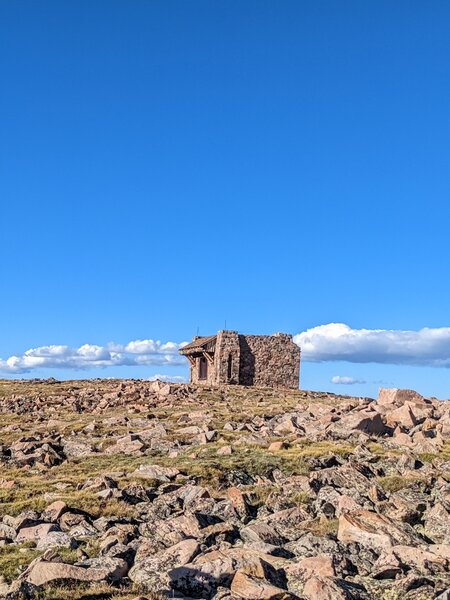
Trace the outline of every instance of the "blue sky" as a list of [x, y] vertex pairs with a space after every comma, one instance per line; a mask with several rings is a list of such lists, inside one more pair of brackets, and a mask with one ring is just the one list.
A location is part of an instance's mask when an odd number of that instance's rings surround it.
[[[331, 323], [342, 323], [351, 328], [340, 354], [321, 353], [326, 336], [322, 329], [302, 367], [302, 387], [373, 396], [380, 382], [449, 398], [450, 330], [438, 329], [429, 340], [409, 338], [408, 352], [400, 354], [385, 344], [383, 356], [374, 348], [372, 330], [391, 330], [390, 344], [402, 343], [402, 332], [449, 327], [449, 313], [450, 5], [443, 1], [234, 1], [19, 1], [0, 5], [0, 191], [1, 213], [0, 366], [5, 377], [184, 376], [187, 370], [166, 347], [147, 345], [143, 354], [126, 345], [138, 339], [180, 343], [198, 332], [208, 334], [224, 327], [250, 333], [303, 332]], [[36, 348], [33, 369], [23, 369], [25, 351]], [[365, 383], [331, 383], [332, 377], [349, 377]], [[127, 357], [110, 361], [111, 351]]]

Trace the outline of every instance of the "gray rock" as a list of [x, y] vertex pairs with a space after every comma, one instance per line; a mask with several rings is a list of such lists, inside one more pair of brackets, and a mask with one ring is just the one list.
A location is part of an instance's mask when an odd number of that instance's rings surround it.
[[433, 541], [443, 543], [450, 544], [450, 513], [440, 501], [432, 508], [428, 511], [425, 517], [425, 531]]
[[183, 566], [191, 561], [200, 552], [200, 547], [197, 541], [193, 539], [186, 539], [155, 555], [143, 557], [136, 561], [129, 573], [129, 578], [136, 584], [144, 585], [153, 591], [170, 590], [168, 572], [172, 569]]
[[75, 539], [66, 533], [62, 532], [55, 531], [51, 531], [44, 536], [38, 539], [36, 547], [37, 550], [42, 551], [52, 548], [62, 547], [67, 548], [75, 548], [77, 544], [76, 543]]

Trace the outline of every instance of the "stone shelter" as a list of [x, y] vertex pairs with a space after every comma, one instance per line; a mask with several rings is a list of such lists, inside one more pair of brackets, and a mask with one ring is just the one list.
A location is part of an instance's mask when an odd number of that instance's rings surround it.
[[242, 335], [235, 331], [222, 330], [211, 336], [195, 336], [192, 342], [179, 349], [179, 353], [188, 359], [190, 366], [190, 382], [197, 384], [215, 385], [222, 384], [235, 384], [249, 386], [274, 387], [298, 389], [299, 385], [300, 355], [300, 348], [294, 343], [291, 334], [277, 333], [269, 336], [263, 335]]

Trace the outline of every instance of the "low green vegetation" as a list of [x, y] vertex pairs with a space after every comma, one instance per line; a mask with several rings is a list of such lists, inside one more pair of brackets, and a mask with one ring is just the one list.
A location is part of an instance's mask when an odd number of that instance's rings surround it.
[[31, 561], [42, 553], [33, 548], [34, 544], [24, 544], [16, 545], [16, 544], [0, 546], [0, 574], [8, 584], [13, 581]]
[[422, 482], [422, 483], [426, 482], [426, 478], [422, 475], [416, 474], [412, 474], [407, 476], [401, 476], [395, 475], [382, 477], [378, 477], [376, 481], [381, 488], [385, 491], [390, 493], [394, 493], [406, 488], [410, 487], [415, 484]]
[[302, 527], [304, 529], [318, 536], [337, 535], [339, 521], [336, 519], [318, 518], [313, 521], [305, 522]]

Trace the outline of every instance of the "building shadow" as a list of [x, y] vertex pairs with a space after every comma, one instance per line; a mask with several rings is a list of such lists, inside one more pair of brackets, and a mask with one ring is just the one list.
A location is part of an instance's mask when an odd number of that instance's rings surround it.
[[247, 341], [243, 335], [239, 335], [240, 360], [239, 369], [239, 381], [241, 385], [251, 386], [254, 384], [255, 374], [255, 356], [252, 351]]

